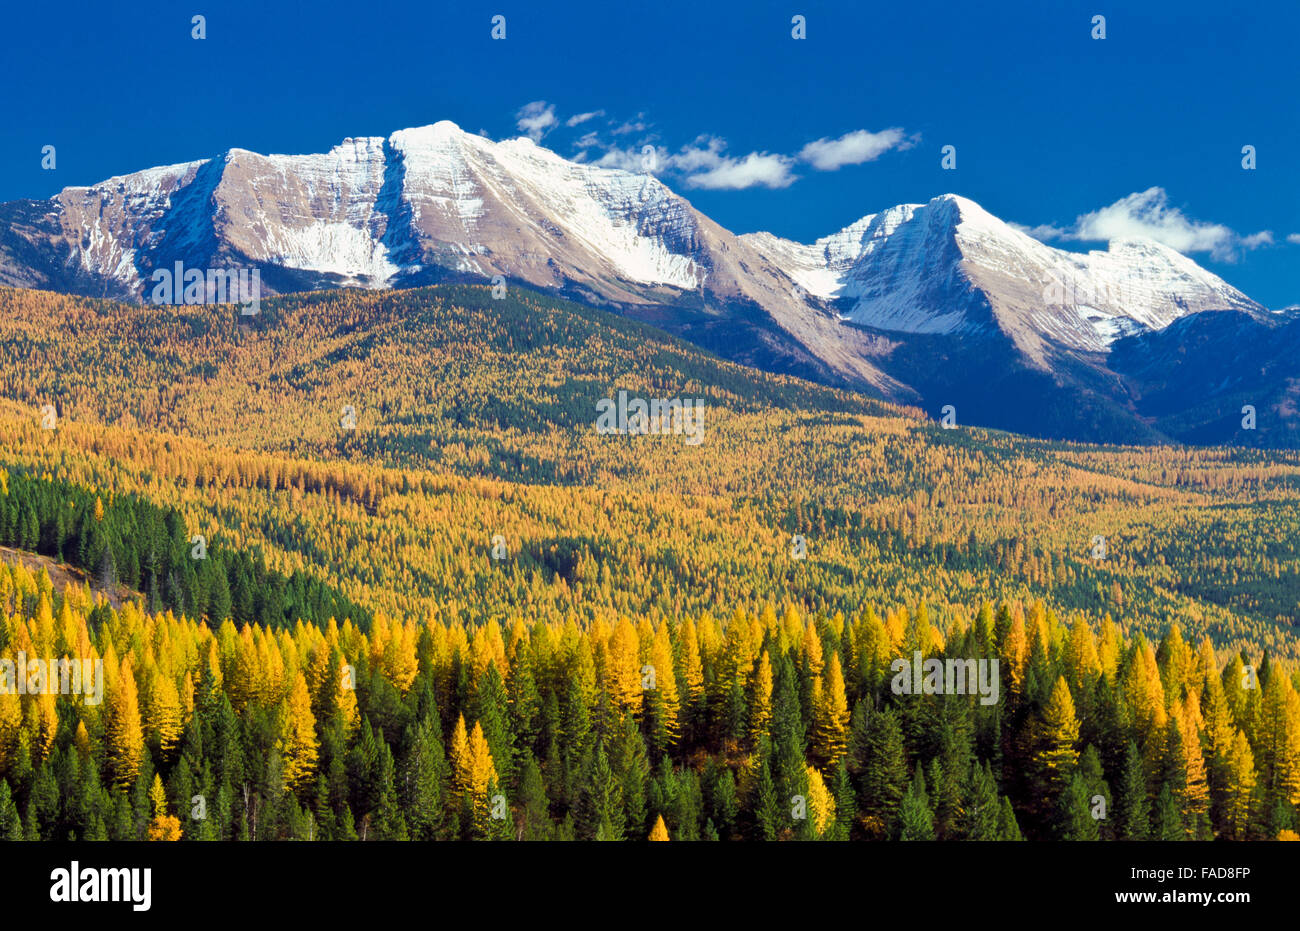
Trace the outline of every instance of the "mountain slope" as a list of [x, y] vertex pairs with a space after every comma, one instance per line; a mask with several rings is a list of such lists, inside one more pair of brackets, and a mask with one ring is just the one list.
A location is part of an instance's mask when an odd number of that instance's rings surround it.
[[153, 270], [257, 267], [267, 294], [341, 286], [406, 287], [443, 281], [490, 281], [497, 276], [623, 311], [754, 366], [873, 388], [878, 392], [906, 398], [908, 393], [869, 361], [870, 339], [843, 329], [821, 303], [802, 299], [786, 275], [652, 176], [570, 162], [524, 138], [495, 143], [443, 122], [378, 138], [349, 139], [324, 155], [270, 156], [234, 149], [215, 159], [138, 172], [85, 188], [68, 188], [47, 203], [25, 201], [0, 205], [0, 283], [131, 300], [151, 299]]
[[[1286, 313], [1264, 316], [1237, 312], [1195, 314], [1179, 319], [1164, 330], [1132, 336], [1116, 342], [1110, 358], [1110, 367], [1123, 375], [1133, 395], [1137, 409], [1167, 435], [1188, 443], [1207, 443], [1279, 448], [1300, 448], [1300, 344], [1300, 318]], [[1255, 409], [1254, 428], [1244, 427], [1246, 404]]]
[[[645, 398], [705, 398], [710, 406], [748, 412], [801, 409], [919, 417], [918, 413], [863, 396], [731, 363], [636, 321], [517, 287], [496, 300], [490, 287], [447, 285], [397, 291], [343, 290], [281, 296], [265, 301], [257, 318], [241, 317], [233, 306], [146, 306], [0, 288], [0, 376], [0, 395], [33, 405], [53, 404], [61, 416], [84, 422], [123, 423], [249, 448], [315, 456], [354, 455], [394, 464], [452, 463], [458, 446], [490, 445], [489, 472], [517, 480], [564, 482], [594, 465], [590, 457], [565, 457], [547, 445], [556, 431], [579, 431], [586, 445], [599, 401], [623, 390]], [[340, 430], [341, 411], [348, 405], [355, 411], [356, 431]]]
[[[1300, 558], [1300, 453], [1244, 450], [1134, 449], [1059, 444], [971, 428], [944, 430], [910, 412], [855, 394], [731, 364], [633, 321], [519, 288], [498, 301], [487, 287], [441, 286], [401, 291], [340, 290], [269, 298], [251, 325], [231, 306], [150, 307], [0, 288], [0, 469], [86, 488], [85, 509], [107, 491], [109, 504], [132, 494], [181, 511], [187, 531], [230, 553], [265, 553], [267, 567], [288, 578], [303, 572], [366, 608], [426, 617], [621, 617], [793, 602], [827, 615], [925, 601], [934, 620], [969, 618], [981, 599], [1044, 599], [1064, 616], [1078, 612], [1159, 638], [1174, 620], [1195, 640], [1208, 633], [1222, 646], [1294, 656]], [[675, 436], [604, 435], [596, 429], [597, 404], [624, 391], [643, 398], [704, 398], [702, 443]], [[48, 535], [14, 519], [0, 512], [0, 528], [23, 533], [22, 547], [43, 546]], [[66, 498], [52, 488], [41, 506], [56, 531]], [[505, 537], [513, 561], [499, 564], [488, 552], [495, 534]], [[1090, 541], [1099, 533], [1109, 540], [1107, 560], [1093, 560]], [[806, 536], [808, 559], [789, 559], [793, 534]], [[139, 534], [127, 533], [123, 549], [143, 558]], [[55, 429], [41, 425], [45, 403], [56, 408]]]
[[932, 414], [959, 401], [961, 421], [1067, 439], [1139, 443], [1222, 434], [1197, 422], [1205, 397], [1184, 396], [1184, 412], [1151, 417], [1137, 401], [1147, 389], [1110, 365], [1109, 355], [1119, 339], [1158, 331], [1189, 315], [1227, 310], [1265, 319], [1262, 307], [1186, 257], [1152, 241], [1117, 241], [1104, 251], [1079, 254], [1048, 247], [956, 194], [890, 208], [807, 245], [760, 233], [734, 236], [653, 176], [571, 162], [525, 138], [495, 142], [442, 122], [378, 137], [349, 139], [325, 154], [265, 156], [235, 148], [213, 159], [147, 170], [63, 192], [50, 200], [0, 204], [0, 284], [150, 302], [156, 271], [256, 269], [264, 295], [340, 287], [405, 288], [445, 282], [503, 282], [535, 288], [652, 324], [730, 360], [923, 407]]
[[930, 412], [952, 403], [960, 420], [1048, 437], [1133, 443], [1161, 442], [1171, 439], [1138, 408], [1134, 386], [1108, 363], [1110, 348], [1123, 336], [1157, 331], [1190, 314], [1227, 310], [1264, 319], [1265, 309], [1179, 253], [1152, 241], [1116, 241], [1107, 251], [1079, 254], [1051, 248], [1006, 224], [967, 199], [949, 193], [922, 205], [903, 205], [869, 216], [808, 246], [760, 233], [744, 237], [813, 294], [835, 303], [846, 321], [892, 338], [897, 345], [878, 363], [893, 376], [917, 390]]
[[1262, 307], [1176, 251], [1151, 241], [1115, 241], [1107, 251], [1082, 255], [1049, 247], [1005, 223], [966, 198], [947, 193], [923, 205], [902, 205], [864, 218], [838, 232], [805, 246], [762, 233], [742, 236], [812, 294], [839, 302], [845, 320], [879, 329], [932, 334], [981, 333], [997, 327], [1035, 363], [1046, 364], [1049, 346], [1092, 352], [1102, 352], [1119, 335], [1141, 329], [1160, 329], [1184, 314], [1215, 308], [1262, 312]]

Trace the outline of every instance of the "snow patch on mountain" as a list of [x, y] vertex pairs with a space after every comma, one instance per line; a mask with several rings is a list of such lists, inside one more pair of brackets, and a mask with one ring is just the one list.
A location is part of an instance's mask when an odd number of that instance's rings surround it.
[[136, 261], [140, 249], [151, 241], [151, 228], [170, 210], [172, 193], [192, 178], [207, 161], [196, 161], [148, 169], [125, 175], [111, 177], [94, 185], [67, 187], [52, 201], [52, 212], [67, 234], [71, 247], [71, 259], [85, 274], [139, 285]]
[[[89, 188], [66, 188], [58, 201], [77, 262], [87, 275], [102, 276], [138, 293], [155, 259], [166, 265], [173, 257], [152, 255], [164, 241], [196, 249], [226, 246], [253, 262], [336, 276], [369, 287], [389, 287], [399, 274], [419, 271], [433, 263], [464, 274], [505, 274], [548, 285], [572, 274], [645, 286], [695, 290], [708, 278], [709, 267], [699, 261], [697, 219], [689, 204], [652, 176], [570, 162], [524, 138], [495, 143], [444, 121], [379, 137], [350, 138], [324, 154], [263, 155], [235, 148], [216, 159], [150, 169], [109, 179]], [[212, 168], [213, 191], [195, 191], [197, 173]], [[188, 194], [202, 209], [179, 209]], [[202, 254], [179, 257], [202, 262]]]
[[135, 172], [83, 188], [67, 188], [44, 206], [22, 201], [3, 206], [12, 228], [0, 230], [0, 281], [118, 297], [147, 298], [148, 278], [154, 268], [260, 266], [274, 287], [389, 287], [462, 278], [490, 280], [498, 276], [618, 308], [759, 365], [867, 383], [900, 398], [911, 390], [876, 368], [899, 341], [877, 332], [1009, 337], [1031, 365], [1050, 370], [1060, 349], [1105, 353], [1116, 340], [1203, 310], [1238, 309], [1258, 314], [1260, 306], [1171, 248], [1129, 239], [1086, 254], [1052, 248], [1005, 223], [965, 197], [947, 194], [923, 204], [902, 204], [874, 213], [808, 244], [763, 233], [736, 236], [702, 214], [652, 175], [569, 161], [525, 138], [495, 142], [444, 121], [379, 137], [349, 138], [322, 154], [263, 155], [235, 148], [215, 158]]
[[571, 162], [523, 137], [498, 143], [479, 142], [483, 171], [507, 196], [507, 203], [529, 203], [539, 208], [539, 214], [527, 217], [533, 223], [556, 227], [566, 237], [610, 262], [618, 275], [630, 281], [692, 289], [701, 283], [702, 270], [694, 261], [684, 232], [693, 225], [689, 206], [654, 177]]
[[1101, 352], [1116, 339], [1142, 329], [1159, 329], [1185, 314], [1210, 309], [1260, 310], [1259, 305], [1176, 251], [1155, 242], [1128, 240], [1112, 242], [1107, 250], [1080, 254], [1052, 248], [1015, 229], [966, 198], [947, 193], [924, 205], [904, 204], [864, 218], [807, 246], [764, 233], [742, 236], [812, 294], [841, 303], [845, 320], [886, 330], [920, 333], [951, 333], [997, 325], [1039, 358], [1044, 339], [1075, 349]]

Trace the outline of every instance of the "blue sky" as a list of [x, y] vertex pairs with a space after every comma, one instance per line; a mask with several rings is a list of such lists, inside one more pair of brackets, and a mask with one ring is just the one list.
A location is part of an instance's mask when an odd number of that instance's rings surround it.
[[[806, 242], [887, 206], [956, 192], [1068, 249], [1105, 248], [1094, 238], [1143, 232], [1162, 238], [1270, 307], [1300, 303], [1300, 81], [1294, 55], [1300, 8], [1294, 0], [1232, 4], [1218, 0], [1034, 0], [1030, 2], [696, 2], [618, 3], [456, 2], [192, 2], [136, 2], [126, 12], [102, 3], [7, 4], [0, 13], [0, 200], [49, 196], [61, 188], [156, 165], [209, 157], [233, 146], [264, 152], [323, 152], [347, 136], [378, 135], [447, 118], [498, 140], [527, 129], [562, 155], [612, 162], [653, 144], [662, 155], [664, 180], [724, 226], [741, 233], [764, 228]], [[492, 15], [506, 16], [506, 41], [490, 39]], [[191, 15], [207, 17], [207, 39], [191, 39]], [[56, 145], [57, 169], [40, 169], [44, 145]], [[940, 168], [945, 144], [957, 147], [957, 170]], [[806, 16], [807, 39], [791, 39], [793, 15]], [[1242, 170], [1242, 146], [1256, 148], [1257, 169]], [[1106, 16], [1106, 39], [1090, 38], [1096, 14]]]

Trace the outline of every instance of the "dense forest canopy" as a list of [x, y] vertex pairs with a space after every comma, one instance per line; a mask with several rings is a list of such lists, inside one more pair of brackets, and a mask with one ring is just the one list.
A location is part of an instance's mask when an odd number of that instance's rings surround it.
[[[103, 661], [104, 697], [0, 694], [0, 834], [8, 838], [389, 839], [782, 839], [1199, 839], [1291, 836], [1300, 802], [1300, 700], [1295, 673], [1266, 658], [1218, 662], [1209, 641], [1189, 645], [1175, 625], [1157, 646], [1140, 636], [1125, 640], [1115, 623], [1063, 625], [1043, 604], [980, 605], [968, 621], [941, 632], [922, 605], [879, 613], [869, 605], [850, 618], [804, 615], [793, 607], [671, 620], [460, 625], [376, 617], [368, 635], [347, 621], [277, 630], [225, 620], [216, 628], [169, 613], [147, 614], [130, 602], [120, 613], [82, 587], [54, 594], [47, 575], [0, 567], [0, 656], [89, 656]], [[929, 657], [998, 658], [1000, 701], [988, 705], [975, 694], [898, 693], [894, 659], [916, 652]]]
[[[146, 307], [0, 288], [0, 544], [84, 570], [88, 584], [57, 591], [43, 573], [0, 567], [0, 656], [93, 657], [103, 662], [103, 705], [68, 695], [0, 695], [0, 833], [7, 837], [364, 838], [1266, 838], [1294, 831], [1300, 795], [1300, 705], [1295, 624], [1300, 612], [1300, 456], [1292, 452], [1068, 445], [961, 427], [951, 430], [871, 398], [735, 367], [633, 322], [525, 292], [466, 287], [300, 295], [267, 301], [252, 324], [230, 307]], [[705, 437], [604, 435], [593, 429], [598, 402], [624, 391], [644, 398], [705, 398]], [[896, 693], [891, 663], [915, 655], [998, 661], [999, 698]]]

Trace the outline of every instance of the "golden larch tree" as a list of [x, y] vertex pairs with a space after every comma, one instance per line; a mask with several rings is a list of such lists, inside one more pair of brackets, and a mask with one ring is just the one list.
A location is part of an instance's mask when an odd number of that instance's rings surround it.
[[768, 651], [764, 650], [760, 656], [758, 667], [751, 684], [749, 707], [748, 739], [750, 748], [757, 748], [761, 738], [767, 734], [770, 726], [772, 710], [773, 671]]
[[147, 836], [149, 841], [177, 841], [181, 839], [182, 831], [180, 820], [168, 813], [165, 791], [160, 776], [156, 773], [149, 794], [153, 810], [153, 817], [149, 823]]
[[649, 663], [654, 675], [653, 689], [645, 689], [645, 701], [656, 736], [664, 745], [676, 744], [680, 732], [678, 719], [680, 704], [674, 667], [672, 647], [666, 622], [661, 622], [653, 635], [649, 650]]
[[1060, 797], [1073, 773], [1078, 758], [1077, 745], [1080, 727], [1072, 697], [1064, 676], [1059, 676], [1039, 717], [1030, 727], [1030, 737], [1033, 754], [1032, 761], [1045, 804]]
[[164, 757], [168, 757], [177, 745], [183, 731], [181, 703], [176, 685], [169, 676], [156, 674], [150, 690], [146, 716], [146, 727], [153, 745], [158, 747]]
[[1254, 790], [1257, 780], [1253, 753], [1244, 733], [1239, 729], [1235, 735], [1228, 761], [1228, 785], [1224, 809], [1224, 817], [1229, 838], [1236, 840], [1245, 840], [1250, 830], [1253, 818]]
[[299, 791], [310, 784], [317, 762], [319, 745], [316, 733], [315, 718], [311, 709], [310, 696], [304, 675], [300, 672], [296, 677], [291, 692], [284, 704], [279, 745], [283, 759], [283, 776], [285, 784], [293, 791]]
[[605, 658], [606, 688], [611, 699], [619, 710], [639, 709], [641, 705], [642, 690], [642, 676], [638, 660], [639, 640], [635, 628], [628, 619], [623, 618], [610, 635], [606, 645]]
[[808, 788], [807, 815], [811, 820], [816, 836], [823, 835], [834, 818], [836, 810], [835, 801], [819, 772], [813, 766], [807, 766]]
[[826, 677], [819, 682], [813, 697], [813, 724], [814, 750], [816, 757], [826, 770], [833, 769], [847, 750], [847, 731], [850, 715], [840, 661], [838, 653], [832, 653], [830, 659], [826, 664]]
[[119, 786], [128, 787], [134, 782], [139, 772], [144, 750], [144, 741], [136, 680], [128, 658], [124, 657], [120, 664], [115, 686], [108, 698], [107, 731], [106, 735], [108, 764], [113, 781]]

